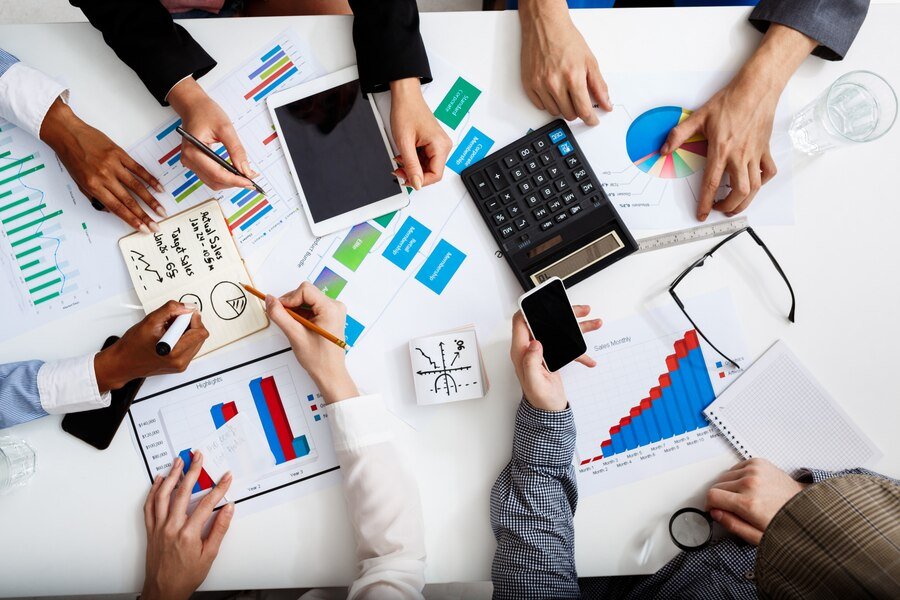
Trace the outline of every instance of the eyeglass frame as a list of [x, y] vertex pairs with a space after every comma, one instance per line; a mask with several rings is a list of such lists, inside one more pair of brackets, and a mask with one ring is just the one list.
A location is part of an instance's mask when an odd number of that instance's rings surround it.
[[747, 226], [731, 234], [723, 240], [719, 242], [682, 272], [669, 286], [668, 291], [684, 315], [699, 335], [721, 356], [737, 368], [741, 368], [739, 364], [723, 352], [710, 341], [687, 312], [683, 303], [674, 290], [695, 268], [702, 267], [706, 260], [712, 257], [715, 252], [742, 233], [747, 232], [764, 251], [787, 286], [791, 296], [791, 307], [788, 318], [791, 323], [795, 323], [795, 312], [796, 302], [793, 288], [782, 268], [774, 256], [752, 227]]

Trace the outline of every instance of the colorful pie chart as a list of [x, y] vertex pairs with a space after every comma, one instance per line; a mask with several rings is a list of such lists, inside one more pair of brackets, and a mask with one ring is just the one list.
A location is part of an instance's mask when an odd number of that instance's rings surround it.
[[666, 106], [652, 109], [639, 116], [630, 126], [626, 135], [626, 147], [630, 160], [641, 170], [657, 178], [673, 179], [686, 177], [704, 168], [707, 154], [707, 140], [700, 134], [689, 139], [670, 155], [661, 158], [659, 151], [673, 128], [689, 117], [692, 111], [680, 107]]

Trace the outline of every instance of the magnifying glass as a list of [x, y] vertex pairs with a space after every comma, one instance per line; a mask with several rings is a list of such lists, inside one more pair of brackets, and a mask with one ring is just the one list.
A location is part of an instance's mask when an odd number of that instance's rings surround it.
[[703, 549], [710, 543], [713, 533], [713, 519], [708, 513], [695, 508], [688, 507], [679, 510], [673, 514], [669, 522], [669, 530], [672, 541], [680, 549], [686, 551], [693, 551]]

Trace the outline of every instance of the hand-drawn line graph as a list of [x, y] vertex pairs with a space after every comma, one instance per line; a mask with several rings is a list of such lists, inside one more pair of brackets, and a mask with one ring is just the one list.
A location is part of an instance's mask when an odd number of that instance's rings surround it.
[[458, 392], [460, 387], [465, 387], [476, 384], [478, 382], [458, 382], [457, 378], [462, 372], [472, 370], [472, 365], [455, 366], [457, 361], [464, 346], [462, 341], [456, 340], [457, 348], [450, 357], [449, 363], [443, 340], [438, 345], [440, 356], [440, 364], [419, 347], [414, 348], [435, 368], [415, 371], [418, 376], [426, 376], [435, 375], [430, 391], [437, 394], [444, 393], [449, 396]]
[[[130, 250], [130, 257], [134, 267], [138, 272], [138, 277], [141, 282], [144, 289], [146, 292], [147, 288], [143, 283], [143, 277], [140, 271], [155, 274], [155, 278], [158, 283], [164, 281], [158, 270], [150, 268], [150, 263], [145, 259], [145, 255], [135, 250]], [[142, 268], [138, 265], [142, 265]]]

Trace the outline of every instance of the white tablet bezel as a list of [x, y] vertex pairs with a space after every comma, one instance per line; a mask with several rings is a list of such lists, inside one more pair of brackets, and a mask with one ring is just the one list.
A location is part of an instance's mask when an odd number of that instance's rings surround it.
[[[398, 190], [397, 194], [321, 221], [315, 221], [312, 215], [296, 169], [274, 109], [295, 101], [359, 79], [357, 67], [355, 65], [335, 72], [271, 95], [267, 99], [267, 106], [282, 147], [295, 186], [312, 233], [317, 237], [330, 234], [403, 208], [409, 204], [409, 197], [398, 181]], [[384, 144], [386, 153], [391, 163], [397, 168], [388, 138], [380, 115], [375, 105], [372, 95], [368, 93], [366, 97], [378, 125]]]

